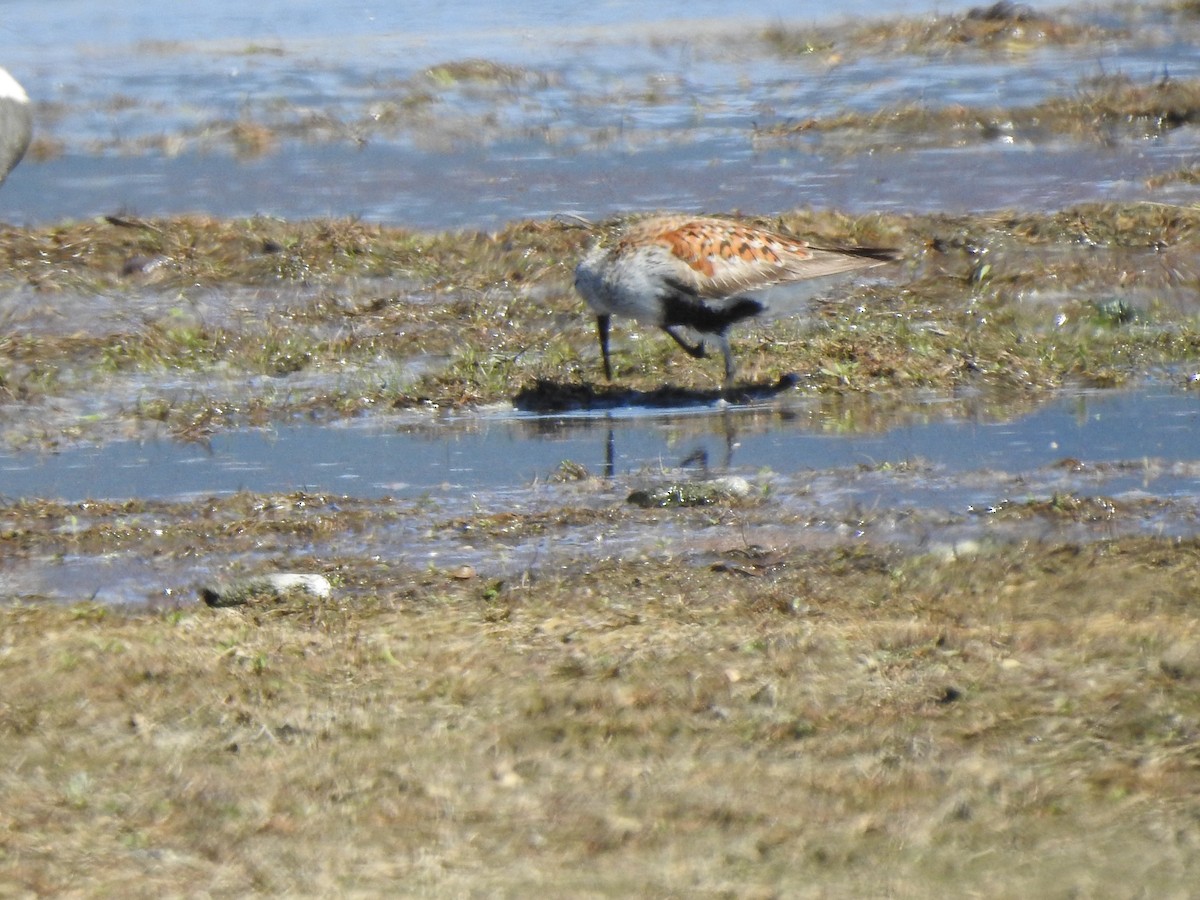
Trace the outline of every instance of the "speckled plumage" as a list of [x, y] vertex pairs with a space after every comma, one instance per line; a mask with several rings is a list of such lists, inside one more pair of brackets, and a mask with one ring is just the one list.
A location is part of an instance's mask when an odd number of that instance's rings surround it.
[[705, 339], [711, 338], [723, 350], [726, 384], [731, 383], [735, 372], [727, 331], [733, 324], [761, 313], [766, 307], [749, 294], [777, 284], [837, 274], [876, 265], [900, 258], [895, 250], [857, 247], [818, 247], [792, 237], [721, 218], [669, 215], [635, 221], [608, 242], [602, 240], [580, 261], [575, 274], [576, 288], [596, 314], [606, 377], [612, 379], [607, 336], [612, 315], [621, 315], [664, 329], [689, 355], [705, 357], [704, 343], [689, 344], [678, 331], [681, 327], [691, 328]]

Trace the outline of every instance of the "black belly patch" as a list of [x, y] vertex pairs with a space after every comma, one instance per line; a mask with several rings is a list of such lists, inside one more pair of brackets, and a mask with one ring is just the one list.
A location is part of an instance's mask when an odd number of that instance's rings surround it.
[[720, 305], [711, 306], [695, 294], [681, 289], [679, 285], [671, 285], [672, 289], [660, 296], [663, 326], [686, 326], [705, 333], [722, 333], [733, 324], [761, 313], [765, 307], [758, 301], [745, 297], [738, 297], [719, 301]]

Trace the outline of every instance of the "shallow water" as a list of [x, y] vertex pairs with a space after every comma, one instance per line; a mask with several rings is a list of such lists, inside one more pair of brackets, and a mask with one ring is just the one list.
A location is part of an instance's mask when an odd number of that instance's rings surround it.
[[[1190, 41], [1173, 36], [1166, 21], [1139, 21], [1138, 38], [1011, 54], [861, 55], [830, 63], [823, 55], [786, 57], [766, 50], [759, 37], [767, 26], [801, 27], [843, 17], [963, 11], [972, 3], [861, 4], [770, 3], [756, 4], [754, 17], [729, 17], [726, 5], [708, 2], [678, 7], [619, 2], [497, 10], [487, 4], [382, 8], [356, 3], [270, 4], [252, 11], [224, 2], [166, 17], [147, 2], [120, 6], [19, 0], [6, 5], [0, 57], [40, 103], [41, 133], [60, 143], [60, 155], [24, 162], [0, 193], [0, 218], [22, 225], [122, 211], [148, 215], [198, 211], [219, 215], [344, 216], [424, 228], [489, 228], [513, 219], [576, 212], [592, 218], [627, 209], [676, 208], [773, 213], [798, 206], [911, 210], [1045, 209], [1087, 200], [1149, 197], [1146, 177], [1191, 162], [1198, 149], [1195, 129], [1183, 128], [1151, 138], [1048, 143], [1026, 136], [922, 149], [898, 135], [894, 152], [847, 151], [836, 136], [760, 141], [757, 129], [848, 109], [879, 110], [919, 103], [1014, 107], [1073, 91], [1104, 73], [1121, 73], [1137, 84], [1199, 75], [1200, 62]], [[425, 74], [431, 66], [474, 58], [516, 68], [492, 81], [440, 81]], [[239, 120], [265, 124], [277, 135], [263, 147], [237, 153], [228, 131]], [[1113, 17], [1076, 4], [1059, 11], [1065, 17], [1104, 24]]]
[[1033, 412], [998, 421], [986, 413], [961, 416], [962, 405], [932, 399], [879, 426], [836, 419], [809, 403], [662, 410], [617, 410], [604, 414], [545, 415], [490, 413], [403, 424], [368, 423], [310, 424], [218, 434], [206, 445], [157, 440], [76, 447], [47, 455], [0, 453], [4, 494], [74, 501], [134, 497], [165, 500], [222, 495], [240, 491], [268, 493], [302, 491], [369, 498], [439, 496], [518, 491], [550, 477], [564, 460], [580, 464], [592, 473], [621, 477], [685, 468], [694, 474], [771, 473], [791, 478], [815, 471], [866, 468], [887, 471], [915, 463], [933, 478], [888, 500], [932, 507], [962, 504], [954, 480], [974, 481], [977, 473], [1016, 474], [1049, 469], [1065, 459], [1093, 467], [1132, 462], [1129, 468], [1111, 467], [1106, 490], [1142, 490], [1165, 496], [1200, 493], [1200, 443], [1200, 397], [1193, 393], [1152, 386], [1135, 391], [1069, 393]]
[[[554, 417], [494, 414], [432, 424], [311, 426], [218, 435], [209, 449], [166, 441], [81, 448], [43, 457], [0, 455], [0, 477], [14, 495], [64, 498], [208, 498], [237, 491], [321, 493], [374, 510], [361, 525], [310, 538], [285, 529], [215, 555], [177, 548], [137, 554], [75, 552], [12, 556], [0, 572], [0, 590], [5, 596], [70, 601], [85, 597], [108, 604], [194, 602], [197, 584], [295, 559], [380, 560], [416, 568], [470, 566], [482, 577], [507, 578], [630, 556], [720, 558], [732, 548], [881, 544], [930, 552], [971, 553], [981, 542], [1103, 538], [1142, 533], [1191, 535], [1200, 527], [1200, 398], [1193, 393], [1151, 386], [1136, 391], [1072, 393], [1024, 415], [998, 420], [987, 414], [963, 415], [963, 405], [933, 400], [870, 432], [856, 431], [846, 418], [805, 404], [750, 408], [700, 408], [662, 412], [623, 410], [610, 415]], [[742, 476], [759, 501], [694, 517], [688, 509], [630, 515], [630, 489], [722, 475]], [[112, 533], [173, 527], [173, 515], [151, 509], [110, 518]], [[606, 477], [560, 482], [552, 478], [566, 459]], [[88, 527], [90, 503], [80, 503], [61, 530]], [[545, 527], [521, 527], [522, 517], [546, 516]], [[512, 520], [515, 530], [494, 532], [487, 523]], [[561, 517], [560, 510], [593, 510]], [[0, 529], [13, 525], [0, 513]]]

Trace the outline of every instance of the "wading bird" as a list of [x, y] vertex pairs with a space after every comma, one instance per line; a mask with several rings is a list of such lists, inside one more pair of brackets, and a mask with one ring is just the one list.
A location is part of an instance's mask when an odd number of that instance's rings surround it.
[[[575, 268], [575, 288], [595, 312], [605, 376], [612, 379], [609, 345], [610, 317], [619, 314], [662, 329], [695, 358], [706, 357], [705, 340], [712, 339], [724, 356], [726, 388], [732, 385], [735, 369], [727, 331], [731, 326], [764, 313], [768, 304], [752, 295], [771, 286], [852, 271], [900, 259], [898, 250], [851, 246], [818, 246], [786, 235], [721, 218], [669, 214], [636, 221], [609, 240], [602, 239]], [[691, 344], [680, 331], [686, 327], [701, 337]]]
[[28, 97], [19, 83], [5, 70], [0, 67], [0, 184], [22, 158], [29, 145], [32, 134], [32, 114]]

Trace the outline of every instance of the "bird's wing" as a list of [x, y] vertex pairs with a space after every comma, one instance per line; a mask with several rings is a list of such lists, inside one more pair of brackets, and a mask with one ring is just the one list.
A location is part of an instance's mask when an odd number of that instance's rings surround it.
[[625, 233], [624, 240], [633, 244], [654, 244], [665, 248], [684, 265], [679, 267], [676, 279], [700, 297], [716, 298], [763, 288], [783, 282], [820, 277], [878, 264], [899, 257], [894, 252], [867, 248], [817, 248], [794, 238], [727, 220], [698, 217], [661, 217], [637, 223]]

